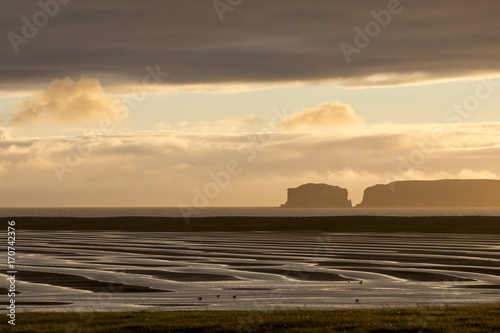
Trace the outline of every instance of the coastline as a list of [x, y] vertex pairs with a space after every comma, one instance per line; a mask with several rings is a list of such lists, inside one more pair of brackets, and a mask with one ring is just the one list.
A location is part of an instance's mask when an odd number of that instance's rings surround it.
[[306, 217], [245, 217], [241, 216], [225, 217], [194, 217], [190, 218], [174, 217], [148, 217], [144, 216], [84, 218], [74, 217], [36, 217], [31, 216], [13, 218], [20, 230], [95, 230], [149, 232], [177, 232], [240, 231], [311, 231], [334, 232], [373, 232], [396, 233], [400, 232], [419, 233], [441, 233], [500, 234], [500, 217], [496, 216], [417, 216], [405, 217], [383, 216], [328, 216]]

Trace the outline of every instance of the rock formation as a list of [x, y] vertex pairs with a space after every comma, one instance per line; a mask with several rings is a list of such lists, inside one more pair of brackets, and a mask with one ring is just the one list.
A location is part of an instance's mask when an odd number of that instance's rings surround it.
[[363, 201], [355, 207], [370, 208], [473, 208], [500, 207], [500, 180], [439, 180], [435, 181], [399, 181], [384, 185], [376, 185], [365, 189]]
[[351, 201], [348, 198], [348, 192], [346, 189], [335, 186], [324, 184], [307, 184], [294, 188], [288, 188], [288, 198], [286, 203], [280, 206], [286, 208], [348, 208], [352, 207]]

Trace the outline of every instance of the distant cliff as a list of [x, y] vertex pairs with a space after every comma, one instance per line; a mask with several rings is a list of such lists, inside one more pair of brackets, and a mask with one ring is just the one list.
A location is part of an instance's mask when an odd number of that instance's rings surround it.
[[335, 186], [324, 184], [307, 184], [294, 188], [288, 188], [288, 198], [286, 203], [280, 206], [286, 208], [339, 208], [352, 207], [351, 201], [348, 198], [348, 192], [346, 189]]
[[500, 180], [439, 180], [435, 181], [399, 181], [384, 185], [377, 185], [369, 187], [365, 190], [362, 202], [355, 207], [370, 208], [407, 208], [411, 207], [416, 208], [420, 207], [425, 208], [444, 208], [448, 207], [453, 208], [500, 207]]

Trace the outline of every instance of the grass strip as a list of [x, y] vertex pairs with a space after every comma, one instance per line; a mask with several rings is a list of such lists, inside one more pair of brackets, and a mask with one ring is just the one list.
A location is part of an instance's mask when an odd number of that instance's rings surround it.
[[381, 332], [496, 332], [500, 331], [500, 305], [479, 305], [472, 306], [428, 307], [388, 309], [354, 310], [287, 310], [265, 311], [200, 311], [166, 312], [158, 311], [79, 313], [30, 312], [17, 314], [15, 326], [8, 325], [6, 315], [0, 324], [0, 332], [90, 332], [94, 333], [105, 332]]

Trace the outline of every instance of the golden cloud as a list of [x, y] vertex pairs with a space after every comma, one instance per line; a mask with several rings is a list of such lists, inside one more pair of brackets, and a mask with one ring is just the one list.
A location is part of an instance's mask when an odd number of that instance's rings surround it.
[[0, 140], [4, 140], [9, 138], [10, 130], [9, 128], [0, 128]]
[[363, 123], [365, 119], [355, 114], [355, 112], [351, 106], [335, 101], [331, 103], [324, 103], [312, 108], [308, 108], [295, 112], [290, 115], [283, 118], [279, 121], [278, 126], [283, 129], [288, 130], [327, 129], [337, 128], [351, 126]]
[[12, 110], [14, 114], [11, 120], [11, 125], [20, 125], [32, 123], [43, 125], [78, 124], [87, 124], [106, 119], [115, 122], [127, 118], [128, 114], [128, 108], [118, 99], [105, 93], [99, 81], [91, 78], [83, 77], [78, 81], [73, 81], [71, 78], [67, 77], [62, 80], [55, 79], [51, 83], [45, 90], [39, 92], [32, 97], [26, 99], [15, 105]]

